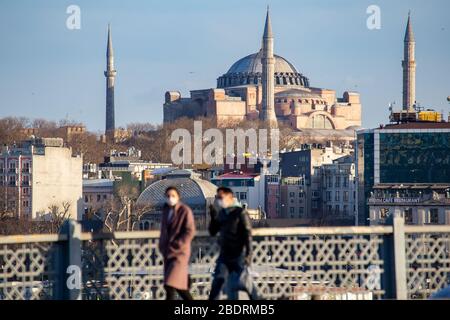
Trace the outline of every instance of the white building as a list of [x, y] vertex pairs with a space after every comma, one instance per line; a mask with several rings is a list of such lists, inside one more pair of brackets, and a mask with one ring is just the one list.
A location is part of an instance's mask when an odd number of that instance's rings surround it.
[[265, 184], [264, 175], [253, 173], [248, 173], [236, 171], [223, 174], [212, 179], [211, 182], [218, 186], [224, 186], [232, 189], [237, 200], [238, 200], [249, 209], [255, 209], [265, 211]]
[[141, 151], [132, 147], [126, 152], [117, 152], [116, 150], [112, 150], [110, 156], [106, 157], [104, 162], [99, 164], [97, 168], [99, 172], [98, 177], [108, 179], [114, 179], [124, 172], [129, 173], [137, 180], [142, 181], [146, 179], [146, 175], [150, 175], [153, 170], [157, 169], [174, 167], [171, 163], [159, 163], [141, 160]]
[[4, 147], [0, 156], [0, 186], [3, 192], [0, 197], [0, 210], [10, 213], [22, 218], [33, 219], [47, 219], [52, 207], [58, 207], [60, 211], [64, 211], [64, 207], [68, 208], [68, 215], [74, 219], [81, 220], [83, 211], [82, 194], [82, 156], [73, 156], [71, 148], [64, 147], [62, 138], [34, 138], [10, 147]]

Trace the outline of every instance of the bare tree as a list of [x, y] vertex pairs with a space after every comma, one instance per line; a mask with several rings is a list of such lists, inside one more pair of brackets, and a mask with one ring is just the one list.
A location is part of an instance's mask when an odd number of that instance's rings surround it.
[[70, 202], [64, 202], [60, 205], [55, 204], [48, 207], [50, 216], [50, 221], [51, 231], [52, 233], [59, 232], [60, 229], [65, 220], [67, 220], [70, 216], [70, 208], [71, 206]]

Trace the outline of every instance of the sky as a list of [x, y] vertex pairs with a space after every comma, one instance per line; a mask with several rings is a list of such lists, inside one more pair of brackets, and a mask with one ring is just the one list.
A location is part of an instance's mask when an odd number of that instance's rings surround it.
[[[101, 132], [105, 125], [105, 79], [107, 24], [111, 23], [117, 75], [115, 92], [116, 126], [124, 126], [132, 122], [162, 123], [164, 94], [167, 90], [179, 90], [185, 96], [189, 94], [189, 90], [214, 88], [218, 77], [226, 72], [236, 60], [259, 50], [267, 3], [270, 7], [275, 43], [275, 53], [284, 57], [310, 79], [311, 86], [337, 90], [338, 97], [347, 90], [360, 92], [363, 108], [363, 127], [368, 128], [387, 122], [389, 103], [395, 101], [397, 107], [401, 107], [403, 42], [408, 11], [411, 10], [416, 46], [417, 75], [416, 96], [420, 105], [448, 113], [450, 107], [446, 100], [450, 93], [450, 0], [398, 0], [394, 1], [370, 0], [281, 0], [274, 1], [246, 0], [167, 0], [163, 1], [77, 0], [0, 0], [0, 117], [17, 116], [55, 120], [65, 119], [84, 122], [90, 131]], [[370, 15], [366, 11], [371, 4], [380, 7], [381, 29], [370, 30], [365, 23]], [[71, 4], [80, 7], [80, 29], [71, 30], [65, 25], [69, 15], [66, 11]]]

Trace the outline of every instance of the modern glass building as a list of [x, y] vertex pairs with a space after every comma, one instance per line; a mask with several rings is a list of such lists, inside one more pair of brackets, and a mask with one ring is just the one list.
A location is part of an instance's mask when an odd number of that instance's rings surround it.
[[[450, 185], [450, 123], [427, 123], [416, 122], [387, 126], [383, 128], [357, 131], [356, 153], [358, 184], [358, 225], [368, 224], [370, 217], [368, 204], [376, 189], [382, 187], [399, 190], [403, 188], [417, 188], [426, 185], [432, 194], [434, 188], [446, 190], [446, 185]], [[396, 195], [400, 197], [410, 195], [410, 191], [400, 192], [396, 191]]]

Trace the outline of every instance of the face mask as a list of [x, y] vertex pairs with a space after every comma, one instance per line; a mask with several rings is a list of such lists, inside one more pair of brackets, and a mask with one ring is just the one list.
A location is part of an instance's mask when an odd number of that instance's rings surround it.
[[227, 206], [222, 199], [221, 199], [217, 200], [217, 202], [218, 206], [225, 209], [226, 207], [227, 209]]
[[178, 203], [178, 199], [174, 197], [169, 197], [166, 199], [166, 203], [170, 206], [174, 206]]

